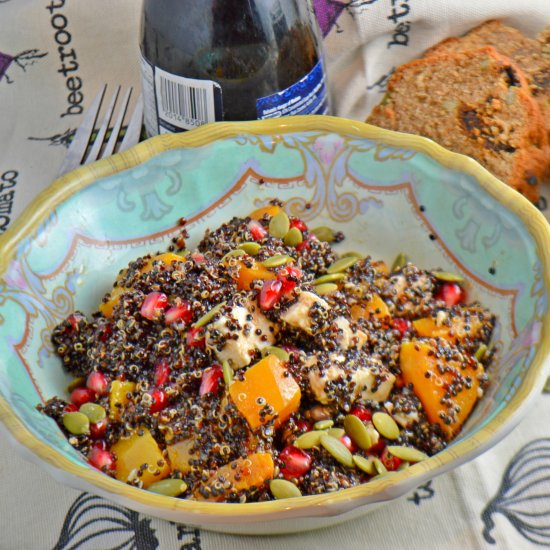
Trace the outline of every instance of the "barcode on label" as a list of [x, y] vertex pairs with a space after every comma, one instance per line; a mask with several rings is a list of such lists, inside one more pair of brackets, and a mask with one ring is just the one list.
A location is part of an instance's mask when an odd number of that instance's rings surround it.
[[220, 92], [219, 86], [214, 82], [180, 77], [166, 72], [157, 68], [155, 72], [155, 82], [157, 101], [157, 106], [160, 126], [171, 131], [179, 129], [188, 130], [216, 120], [215, 94]]

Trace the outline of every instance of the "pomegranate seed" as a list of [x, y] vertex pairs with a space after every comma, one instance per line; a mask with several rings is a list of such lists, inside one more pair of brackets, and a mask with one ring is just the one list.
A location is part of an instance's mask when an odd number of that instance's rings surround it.
[[267, 311], [272, 309], [276, 303], [278, 303], [282, 296], [283, 292], [282, 288], [283, 288], [281, 281], [277, 280], [265, 280], [262, 289], [259, 296], [259, 305], [262, 310]]
[[248, 224], [248, 229], [250, 232], [252, 237], [255, 241], [259, 241], [263, 239], [267, 236], [268, 232], [259, 222], [255, 220], [251, 220]]
[[394, 318], [392, 321], [392, 328], [396, 330], [400, 333], [401, 338], [411, 329], [412, 325], [412, 324], [409, 320], [401, 318]]
[[204, 264], [206, 260], [205, 259], [204, 255], [200, 253], [193, 253], [189, 256], [198, 264]]
[[140, 312], [142, 316], [150, 320], [153, 320], [159, 317], [162, 310], [164, 310], [168, 304], [168, 300], [167, 296], [163, 293], [159, 292], [150, 292], [145, 298], [140, 309]]
[[71, 402], [76, 406], [79, 407], [88, 402], [94, 401], [96, 396], [94, 391], [88, 388], [77, 388], [72, 391], [70, 398]]
[[302, 476], [309, 471], [312, 461], [312, 457], [307, 453], [305, 451], [294, 446], [286, 446], [280, 453], [278, 458], [281, 472], [286, 479], [296, 478]]
[[355, 453], [358, 449], [357, 445], [353, 442], [347, 434], [343, 434], [339, 439], [340, 441], [350, 452]]
[[372, 418], [372, 412], [368, 409], [362, 406], [358, 405], [357, 404], [350, 412], [350, 414], [352, 414], [356, 416], [361, 420], [364, 422], [369, 422]]
[[74, 412], [78, 412], [79, 408], [75, 405], [71, 403], [72, 404], [68, 404], [62, 408], [64, 413]]
[[193, 327], [188, 330], [186, 338], [186, 344], [188, 348], [205, 348], [205, 338], [202, 329], [199, 327]]
[[99, 439], [93, 443], [92, 447], [102, 450], [107, 450], [108, 447], [107, 444], [106, 440], [102, 439]]
[[103, 342], [107, 341], [108, 337], [112, 334], [113, 330], [112, 329], [112, 325], [109, 323], [105, 323], [101, 328], [101, 329], [98, 334], [99, 334], [99, 340]]
[[100, 421], [96, 423], [90, 423], [90, 437], [95, 440], [100, 439], [104, 436], [108, 425], [108, 420], [109, 419], [105, 418]]
[[199, 393], [200, 396], [204, 396], [208, 393], [216, 393], [218, 390], [220, 381], [223, 377], [223, 372], [221, 366], [215, 363], [212, 367], [206, 369], [203, 373], [200, 386]]
[[458, 304], [464, 302], [465, 298], [465, 294], [464, 289], [460, 285], [455, 282], [450, 282], [446, 281], [440, 285], [434, 294], [434, 298], [438, 300], [443, 300], [448, 308]]
[[282, 291], [284, 295], [290, 292], [296, 287], [297, 283], [302, 277], [302, 271], [298, 268], [291, 266], [287, 266], [277, 272], [277, 278], [282, 284]]
[[70, 327], [69, 332], [79, 332], [79, 325], [80, 321], [84, 320], [85, 318], [82, 314], [76, 313], [72, 313], [66, 318], [66, 322], [69, 323]]
[[292, 354], [299, 355], [300, 351], [300, 349], [296, 346], [292, 344], [282, 344], [280, 347], [286, 351], [287, 353]]
[[303, 233], [304, 232], [308, 230], [308, 228], [306, 224], [301, 219], [297, 218], [292, 218], [290, 221], [290, 228], [296, 228]]
[[295, 426], [298, 434], [299, 433], [300, 434], [308, 432], [312, 430], [312, 425], [308, 422], [305, 420], [299, 420], [295, 422]]
[[154, 371], [154, 384], [156, 387], [160, 387], [164, 385], [168, 382], [171, 371], [170, 367], [166, 361], [158, 361], [155, 366]]
[[115, 461], [114, 457], [112, 453], [104, 449], [102, 449], [93, 445], [88, 456], [88, 461], [91, 465], [100, 470], [104, 472], [113, 472], [115, 469]]
[[295, 247], [295, 248], [297, 252], [301, 252], [309, 250], [311, 246], [310, 247], [310, 243], [309, 239], [305, 239], [307, 240], [304, 240]]
[[391, 456], [387, 449], [384, 449], [380, 457], [381, 462], [382, 462], [388, 471], [395, 471], [399, 467], [402, 462], [402, 460], [395, 456]]
[[193, 314], [190, 303], [186, 301], [182, 301], [181, 305], [174, 306], [168, 309], [165, 313], [165, 323], [170, 324], [176, 322], [181, 321], [187, 324], [192, 320]]
[[368, 450], [369, 453], [374, 454], [379, 454], [381, 453], [385, 450], [386, 446], [385, 442], [381, 437], [378, 442], [374, 445], [371, 446]]
[[405, 386], [405, 382], [403, 377], [401, 374], [397, 374], [396, 377], [394, 384], [396, 388], [400, 389], [404, 387]]
[[168, 399], [167, 395], [165, 391], [161, 389], [153, 389], [147, 393], [152, 397], [153, 401], [149, 409], [149, 413], [154, 413], [159, 412], [165, 408], [168, 404]]
[[98, 395], [106, 395], [108, 392], [109, 384], [110, 382], [107, 376], [101, 372], [95, 371], [90, 373], [87, 379], [86, 387], [94, 392]]

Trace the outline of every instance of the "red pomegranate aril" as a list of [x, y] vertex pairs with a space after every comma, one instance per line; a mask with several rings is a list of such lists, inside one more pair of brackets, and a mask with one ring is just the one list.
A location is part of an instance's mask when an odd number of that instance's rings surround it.
[[263, 239], [267, 236], [268, 232], [259, 222], [255, 220], [251, 220], [248, 224], [248, 228], [250, 232], [252, 237], [255, 241], [259, 241]]
[[160, 387], [164, 385], [168, 382], [171, 371], [170, 367], [166, 361], [159, 361], [155, 364], [154, 373], [154, 384], [156, 387]]
[[412, 324], [409, 320], [401, 318], [394, 318], [392, 321], [392, 328], [396, 330], [400, 333], [401, 338], [411, 329], [412, 325]]
[[290, 221], [290, 228], [296, 228], [303, 233], [304, 232], [308, 230], [308, 228], [306, 224], [301, 219], [297, 218], [292, 218]]
[[180, 321], [187, 324], [191, 321], [193, 316], [193, 312], [190, 304], [186, 301], [181, 301], [183, 302], [179, 305], [171, 307], [165, 311], [165, 324], [171, 324]]
[[366, 422], [371, 421], [372, 417], [372, 412], [368, 409], [362, 406], [358, 405], [354, 407], [353, 407], [349, 414], [351, 414], [357, 416], [361, 421]]
[[434, 294], [434, 298], [438, 300], [443, 300], [448, 308], [449, 307], [463, 303], [465, 299], [465, 294], [464, 290], [460, 285], [455, 282], [450, 282], [446, 281], [441, 284]]
[[63, 412], [65, 413], [74, 412], [78, 412], [79, 408], [74, 404], [70, 403], [63, 407]]
[[216, 393], [219, 388], [219, 383], [223, 376], [223, 372], [221, 366], [216, 364], [211, 367], [206, 369], [203, 373], [199, 390], [199, 395], [202, 396], [206, 395], [208, 393]]
[[202, 328], [198, 327], [193, 327], [188, 330], [186, 337], [186, 344], [188, 348], [205, 348], [205, 339], [204, 334]]
[[388, 471], [394, 471], [398, 469], [402, 462], [402, 460], [395, 456], [391, 456], [387, 449], [384, 449], [380, 457], [381, 462], [382, 462]]
[[279, 302], [282, 296], [283, 292], [283, 286], [280, 280], [267, 280], [264, 281], [262, 289], [261, 289], [258, 302], [260, 307], [263, 311], [267, 311], [272, 309], [275, 304]]
[[89, 428], [90, 430], [90, 438], [95, 440], [100, 439], [105, 435], [108, 424], [108, 420], [109, 419], [105, 418], [100, 421], [96, 423], [91, 423]]
[[153, 401], [149, 408], [150, 413], [154, 413], [159, 412], [165, 408], [168, 404], [168, 399], [167, 395], [165, 391], [161, 389], [154, 389], [148, 392], [151, 397], [152, 397]]
[[281, 269], [277, 274], [277, 280], [282, 283], [282, 293], [286, 294], [290, 292], [297, 286], [297, 282], [301, 279], [302, 275], [302, 271], [298, 268], [291, 266], [286, 267]]
[[299, 355], [300, 351], [300, 349], [296, 346], [292, 344], [282, 344], [280, 347], [290, 354]]
[[299, 420], [295, 422], [295, 424], [296, 430], [298, 434], [300, 434], [308, 432], [312, 430], [312, 426], [308, 421], [304, 420]]
[[107, 376], [103, 373], [98, 371], [94, 371], [88, 375], [86, 383], [86, 387], [94, 392], [98, 395], [106, 395], [109, 390], [109, 386], [110, 382]]
[[378, 454], [378, 455], [384, 451], [386, 447], [386, 442], [381, 437], [378, 442], [370, 447], [367, 451], [371, 454]]
[[301, 252], [309, 250], [311, 246], [310, 245], [310, 240], [306, 239], [307, 240], [303, 240], [301, 243], [297, 244], [295, 248], [297, 252]]
[[91, 465], [100, 470], [104, 472], [111, 472], [115, 470], [115, 461], [114, 457], [112, 453], [104, 449], [99, 448], [93, 445], [88, 456], [88, 461]]
[[286, 479], [290, 479], [300, 477], [307, 473], [311, 467], [312, 461], [312, 457], [305, 451], [294, 446], [286, 446], [280, 453], [278, 459], [281, 472]]
[[357, 445], [353, 442], [347, 434], [343, 434], [339, 439], [339, 440], [350, 452], [355, 453], [358, 449]]
[[76, 406], [79, 407], [86, 403], [94, 401], [96, 397], [96, 395], [94, 391], [86, 387], [87, 388], [77, 388], [72, 391], [70, 398], [71, 402]]
[[85, 319], [86, 318], [82, 315], [78, 313], [71, 313], [66, 319], [66, 321], [70, 324], [71, 328], [70, 331], [74, 331], [75, 332], [79, 331], [79, 324], [81, 320]]
[[206, 260], [205, 261], [205, 257], [203, 254], [195, 252], [196, 253], [192, 253], [190, 256], [194, 261], [195, 263], [200, 264], [204, 264]]
[[163, 293], [155, 291], [147, 294], [141, 306], [140, 311], [141, 315], [147, 319], [152, 320], [157, 319], [160, 315], [162, 311], [166, 308], [168, 304], [168, 300], [167, 296]]
[[108, 446], [106, 440], [104, 439], [99, 439], [96, 441], [94, 441], [93, 445], [92, 443], [92, 448], [96, 448], [100, 450], [107, 450]]

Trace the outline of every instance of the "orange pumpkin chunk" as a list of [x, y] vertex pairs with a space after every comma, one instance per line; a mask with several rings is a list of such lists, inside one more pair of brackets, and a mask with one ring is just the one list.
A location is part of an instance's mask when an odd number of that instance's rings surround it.
[[390, 317], [390, 312], [387, 305], [378, 294], [373, 294], [369, 300], [351, 306], [351, 315], [354, 320], [362, 319], [367, 319], [372, 316], [380, 318]]
[[268, 206], [261, 207], [255, 210], [249, 214], [249, 217], [254, 220], [259, 221], [263, 219], [263, 218], [266, 213], [268, 217], [272, 217], [279, 213], [282, 210], [280, 206], [276, 205], [266, 205]]
[[198, 490], [193, 495], [199, 500], [207, 500], [220, 501], [225, 500], [231, 490], [238, 492], [255, 487], [259, 488], [269, 480], [273, 478], [274, 472], [274, 464], [273, 459], [270, 453], [254, 453], [245, 458], [240, 458], [217, 469], [205, 484], [209, 488], [220, 487], [229, 480], [231, 485], [230, 489], [226, 490], [221, 494], [213, 494], [208, 498]]
[[135, 382], [115, 380], [111, 384], [109, 394], [109, 403], [110, 409], [109, 416], [111, 420], [120, 421], [122, 411], [129, 401], [128, 394], [134, 391], [136, 386]]
[[[239, 411], [246, 419], [253, 430], [275, 417], [274, 423], [275, 427], [286, 421], [298, 408], [300, 404], [301, 394], [300, 388], [294, 379], [282, 365], [282, 361], [273, 355], [268, 355], [250, 368], [244, 374], [244, 381], [235, 380], [229, 387], [229, 392]], [[264, 412], [269, 408], [269, 412], [263, 415], [259, 413]]]
[[239, 290], [250, 290], [252, 282], [255, 280], [263, 280], [276, 279], [276, 274], [259, 263], [255, 263], [250, 267], [248, 267], [243, 263], [241, 261], [237, 278], [237, 286]]
[[184, 474], [188, 473], [193, 469], [189, 461], [199, 456], [196, 452], [192, 453], [191, 450], [196, 442], [191, 438], [189, 438], [167, 446], [167, 450], [170, 463], [173, 469], [181, 471]]
[[[137, 478], [143, 482], [143, 487], [147, 488], [150, 484], [163, 479], [169, 475], [171, 471], [170, 465], [163, 455], [161, 450], [147, 428], [141, 428], [128, 437], [121, 439], [112, 446], [111, 451], [115, 453], [116, 457], [116, 468], [115, 477], [119, 480], [124, 482], [131, 481], [135, 478], [137, 471], [140, 470], [142, 465], [147, 464], [148, 466], [143, 472], [141, 476]], [[139, 435], [142, 431], [144, 435]]]
[[474, 309], [467, 322], [461, 315], [454, 315], [449, 322], [443, 323], [432, 317], [423, 318], [413, 321], [413, 325], [418, 335], [418, 336], [431, 338], [440, 337], [452, 343], [464, 340], [465, 337], [475, 338], [479, 333], [482, 326], [482, 322], [476, 314]]
[[[429, 421], [440, 425], [445, 436], [448, 440], [458, 433], [478, 400], [479, 381], [478, 377], [484, 373], [482, 365], [472, 360], [464, 364], [454, 361], [435, 356], [435, 350], [430, 344], [418, 341], [402, 343], [400, 353], [400, 363], [402, 374], [405, 384], [412, 384], [415, 393], [421, 401]], [[439, 366], [443, 368], [445, 372], [441, 374]]]

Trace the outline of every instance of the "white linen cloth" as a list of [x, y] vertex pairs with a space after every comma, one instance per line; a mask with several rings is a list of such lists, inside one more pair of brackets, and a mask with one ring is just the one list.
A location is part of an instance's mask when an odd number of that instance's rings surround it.
[[[480, 548], [525, 549], [550, 546], [550, 422], [550, 395], [539, 396], [531, 413], [511, 435], [481, 457], [358, 520], [316, 532], [278, 537], [237, 537], [190, 529], [132, 513], [58, 484], [40, 469], [20, 458], [0, 432], [0, 550], [155, 548], [198, 550], [223, 549], [323, 548], [432, 549]], [[132, 0], [93, 0], [0, 0], [0, 233], [6, 229], [33, 197], [54, 179], [72, 135], [82, 120], [82, 113], [103, 84], [139, 87], [138, 38], [139, 4]], [[499, 18], [533, 36], [550, 22], [550, 0], [483, 0], [316, 0], [315, 5], [324, 36], [329, 82], [334, 102], [334, 114], [363, 121], [382, 96], [387, 77], [398, 64], [416, 57], [442, 38], [463, 32], [489, 18]], [[534, 467], [534, 483], [514, 499], [512, 495], [521, 481], [521, 465]], [[77, 531], [88, 520], [88, 528]]]

